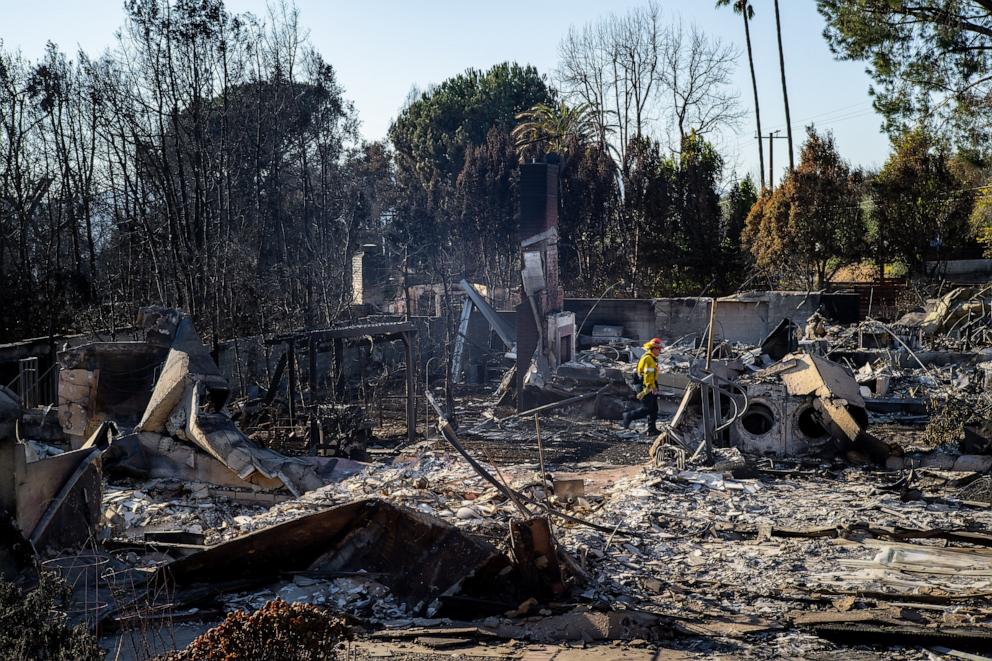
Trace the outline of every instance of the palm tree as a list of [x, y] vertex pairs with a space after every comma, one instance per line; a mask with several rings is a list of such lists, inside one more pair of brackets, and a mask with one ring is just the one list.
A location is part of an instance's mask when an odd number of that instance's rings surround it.
[[596, 134], [596, 126], [595, 119], [588, 104], [570, 106], [563, 101], [557, 107], [540, 103], [514, 117], [519, 122], [511, 133], [515, 147], [522, 160], [529, 156], [535, 156], [542, 151], [556, 153], [561, 156], [563, 166], [576, 148], [592, 140]]
[[779, 4], [778, 0], [774, 0], [774, 5], [778, 46], [782, 87], [785, 111], [789, 161], [789, 171], [794, 170], [793, 151], [793, 140], [789, 104], [786, 81], [784, 62], [784, 56], [782, 42], [782, 34], [781, 30]]
[[753, 60], [752, 46], [750, 36], [749, 23], [754, 14], [753, 6], [746, 0], [716, 0], [716, 7], [732, 6], [734, 12], [743, 17], [748, 57], [753, 90], [757, 130], [759, 158], [759, 168], [761, 188], [765, 189], [765, 182], [763, 152], [758, 93]]

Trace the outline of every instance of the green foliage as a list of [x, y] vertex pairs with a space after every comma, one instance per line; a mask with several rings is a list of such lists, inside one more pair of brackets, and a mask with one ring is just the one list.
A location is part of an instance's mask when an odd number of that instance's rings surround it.
[[752, 178], [748, 176], [735, 182], [721, 200], [722, 212], [722, 262], [725, 274], [724, 281], [739, 286], [750, 263], [750, 253], [742, 248], [741, 237], [745, 227], [748, 214], [758, 200], [758, 190]]
[[615, 282], [622, 272], [623, 256], [622, 248], [627, 234], [620, 225], [617, 210], [620, 198], [616, 164], [603, 146], [595, 144], [582, 146], [566, 163], [562, 171], [560, 183], [559, 240], [559, 256], [562, 278], [568, 291], [577, 295], [598, 296]]
[[636, 137], [630, 140], [624, 153], [625, 159], [622, 171], [623, 204], [619, 210], [622, 224], [620, 237], [623, 241], [624, 273], [631, 288], [644, 287], [655, 289], [670, 276], [674, 256], [678, 249], [678, 239], [672, 211], [673, 180], [672, 163], [662, 156], [660, 143], [647, 137]]
[[635, 138], [629, 143], [623, 185], [624, 199], [621, 211], [626, 245], [624, 250], [627, 276], [634, 286], [651, 294], [698, 294], [702, 291], [721, 290], [727, 286], [732, 273], [723, 265], [724, 229], [718, 188], [723, 166], [722, 159], [712, 146], [702, 138], [691, 132], [682, 142], [681, 151], [670, 157], [662, 157], [659, 143], [648, 138]]
[[977, 240], [983, 247], [983, 253], [986, 258], [992, 257], [992, 195], [985, 191], [977, 197], [971, 214], [970, 221], [976, 235]]
[[983, 0], [915, 0], [911, 2], [895, 2], [891, 0], [817, 0], [818, 9], [828, 22], [824, 34], [833, 52], [842, 59], [867, 61], [869, 75], [876, 81], [871, 90], [875, 98], [875, 106], [885, 118], [887, 130], [893, 135], [898, 135], [921, 123], [944, 128], [971, 144], [981, 144], [990, 131], [987, 119], [992, 82], [987, 73], [992, 69], [992, 4]]
[[436, 175], [455, 177], [462, 167], [467, 146], [482, 144], [494, 125], [509, 131], [517, 115], [538, 104], [554, 103], [553, 95], [542, 76], [531, 66], [523, 67], [515, 63], [502, 63], [484, 72], [472, 69], [451, 78], [421, 94], [404, 108], [389, 129], [389, 137], [397, 153], [400, 168], [413, 168], [426, 184]]
[[[435, 268], [444, 260], [456, 272], [489, 280], [506, 270], [507, 261], [517, 252], [505, 233], [492, 234], [514, 226], [506, 203], [512, 197], [516, 155], [512, 148], [505, 150], [516, 115], [536, 105], [554, 103], [554, 94], [534, 67], [505, 62], [484, 72], [470, 69], [419, 95], [403, 109], [388, 131], [394, 148], [398, 191], [395, 222], [397, 229], [423, 268]], [[498, 224], [479, 237], [478, 225], [495, 217]], [[480, 249], [479, 239], [490, 242]]]
[[866, 225], [860, 202], [861, 195], [858, 181], [837, 151], [832, 136], [818, 134], [811, 126], [800, 152], [800, 161], [796, 169], [788, 175], [778, 188], [762, 197], [749, 214], [744, 235], [758, 266], [779, 277], [810, 288], [822, 286], [836, 270], [861, 258], [865, 251]]
[[743, 13], [746, 13], [749, 20], [754, 17], [754, 9], [752, 3], [747, 0], [716, 0], [716, 8], [731, 6], [734, 12], [734, 13], [739, 15]]
[[758, 199], [758, 190], [753, 180], [749, 175], [743, 179], [737, 181], [733, 184], [723, 200], [724, 210], [724, 234], [730, 245], [738, 245], [748, 214]]
[[536, 158], [546, 153], [557, 153], [566, 161], [579, 149], [595, 137], [597, 130], [595, 116], [587, 104], [572, 106], [563, 101], [556, 106], [541, 103], [516, 116], [518, 123], [512, 132], [515, 147], [523, 162], [528, 156]]
[[961, 151], [952, 158], [952, 169], [964, 186], [974, 194], [973, 206], [969, 218], [970, 232], [982, 249], [985, 257], [992, 257], [992, 163], [973, 151]]
[[965, 189], [964, 183], [953, 170], [948, 150], [933, 135], [922, 129], [915, 129], [897, 140], [892, 154], [873, 182], [872, 191], [873, 214], [880, 236], [878, 260], [885, 261], [891, 256], [902, 260], [912, 274], [923, 273], [924, 262], [931, 257], [935, 259], [967, 244], [970, 237], [969, 222], [975, 193]]
[[68, 624], [65, 611], [69, 598], [69, 591], [64, 581], [48, 573], [42, 573], [37, 587], [27, 591], [20, 589], [12, 583], [0, 579], [0, 648], [3, 652], [3, 658], [15, 661], [96, 661], [104, 657], [93, 636], [82, 626], [72, 627]]
[[732, 284], [727, 280], [728, 272], [722, 263], [722, 216], [718, 190], [724, 161], [712, 145], [697, 135], [691, 133], [683, 140], [681, 153], [672, 159], [670, 167], [674, 174], [672, 190], [672, 210], [677, 220], [678, 249], [683, 257], [678, 262], [677, 281], [681, 281], [685, 292], [699, 292], [712, 287], [719, 292]]

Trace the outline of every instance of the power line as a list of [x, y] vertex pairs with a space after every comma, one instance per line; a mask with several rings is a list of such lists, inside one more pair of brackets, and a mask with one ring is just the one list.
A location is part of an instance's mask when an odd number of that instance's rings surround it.
[[[872, 108], [853, 110], [862, 107], [872, 102], [864, 102], [809, 116], [792, 121], [792, 125], [802, 125], [812, 120], [823, 118], [823, 121], [812, 122], [818, 126], [831, 126], [838, 123], [865, 116], [876, 114], [876, 111]], [[736, 143], [735, 148], [739, 148], [749, 143], [749, 139], [742, 139]], [[784, 130], [788, 127], [784, 124], [776, 126], [779, 130]]]
[[[935, 203], [943, 202], [947, 203], [964, 199], [963, 193], [971, 192], [979, 190], [992, 189], [992, 184], [985, 185], [947, 191], [949, 194], [943, 197], [929, 198], [928, 202]], [[861, 203], [852, 205], [828, 205], [815, 204], [811, 207], [816, 210], [865, 210]], [[906, 202], [898, 203], [888, 202], [881, 204], [877, 204], [872, 200], [872, 205], [876, 208], [897, 209], [915, 206], [914, 202]]]

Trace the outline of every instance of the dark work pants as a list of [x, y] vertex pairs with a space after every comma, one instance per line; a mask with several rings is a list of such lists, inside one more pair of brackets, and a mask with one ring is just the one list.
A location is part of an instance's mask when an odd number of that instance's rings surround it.
[[630, 420], [636, 420], [647, 417], [651, 427], [656, 425], [658, 410], [658, 400], [656, 394], [647, 394], [641, 401], [641, 407], [630, 414]]

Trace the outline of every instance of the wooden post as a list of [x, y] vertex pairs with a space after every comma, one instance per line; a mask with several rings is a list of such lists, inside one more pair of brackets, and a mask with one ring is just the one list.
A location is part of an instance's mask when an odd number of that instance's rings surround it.
[[315, 405], [317, 401], [318, 384], [317, 361], [317, 338], [315, 333], [310, 333], [308, 340], [308, 369], [309, 371], [308, 378], [310, 401], [311, 406]]
[[307, 447], [307, 454], [310, 456], [317, 456], [318, 450], [322, 444], [322, 428], [315, 412], [311, 412], [309, 423], [309, 433]]
[[35, 355], [31, 357], [25, 358], [19, 360], [19, 387], [22, 406], [26, 409], [32, 408], [39, 404], [38, 379], [38, 359]]
[[407, 400], [406, 404], [407, 432], [407, 439], [412, 442], [415, 438], [416, 434], [416, 369], [413, 340], [414, 334], [410, 332], [403, 332], [402, 337], [406, 352], [406, 394]]
[[337, 338], [333, 340], [333, 384], [335, 400], [339, 400], [343, 397], [344, 391], [344, 372], [343, 368], [344, 350], [344, 343], [342, 338]]
[[287, 343], [288, 390], [289, 415], [291, 426], [295, 425], [296, 415], [297, 368], [295, 352], [295, 339], [290, 339]]
[[287, 352], [284, 352], [280, 357], [275, 369], [271, 380], [269, 384], [265, 399], [265, 406], [271, 405], [274, 400], [280, 384], [282, 376], [287, 364]]
[[511, 546], [522, 581], [529, 589], [544, 597], [552, 597], [562, 594], [565, 589], [562, 581], [561, 570], [558, 560], [557, 550], [547, 517], [535, 517], [530, 519], [511, 521], [510, 527], [511, 535]]

